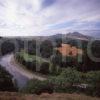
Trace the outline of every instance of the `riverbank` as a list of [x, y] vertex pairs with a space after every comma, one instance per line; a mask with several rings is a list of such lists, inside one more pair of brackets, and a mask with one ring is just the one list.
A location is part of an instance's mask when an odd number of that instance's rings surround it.
[[20, 70], [22, 74], [30, 79], [34, 79], [32, 78], [37, 79], [42, 81], [47, 79], [46, 78], [46, 77], [42, 75], [40, 75], [34, 72], [33, 74], [33, 72], [28, 70], [21, 64], [15, 59], [14, 55], [12, 55], [11, 62], [10, 63], [15, 66]]
[[[37, 75], [33, 73], [31, 73], [27, 70], [26, 70], [21, 66], [14, 61], [14, 54], [9, 54], [7, 55], [6, 55], [1, 58], [0, 59], [0, 65], [4, 67], [13, 77], [17, 82], [18, 87], [20, 88], [24, 87], [29, 80], [35, 78], [40, 80], [44, 80], [45, 79], [41, 76]], [[13, 62], [12, 60], [13, 58]]]

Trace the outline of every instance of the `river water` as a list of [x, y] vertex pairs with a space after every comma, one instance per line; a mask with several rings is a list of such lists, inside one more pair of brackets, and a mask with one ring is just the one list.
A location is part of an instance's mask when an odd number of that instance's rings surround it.
[[10, 63], [11, 61], [11, 57], [14, 55], [11, 54], [7, 54], [9, 55], [4, 56], [1, 58], [0, 59], [0, 65], [6, 69], [13, 77], [14, 80], [16, 80], [18, 88], [19, 87], [20, 88], [24, 87], [27, 83], [29, 79], [29, 78], [24, 75], [21, 74], [20, 69], [19, 69], [15, 66]]

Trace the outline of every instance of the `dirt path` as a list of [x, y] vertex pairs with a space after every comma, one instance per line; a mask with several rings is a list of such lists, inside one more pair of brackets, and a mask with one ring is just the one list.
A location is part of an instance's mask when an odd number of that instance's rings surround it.
[[35, 78], [42, 81], [47, 79], [44, 77], [31, 72], [23, 68], [22, 65], [17, 63], [14, 58], [14, 55], [12, 55], [11, 62], [10, 62], [13, 66], [17, 67], [17, 68], [21, 74], [29, 78], [30, 79]]
[[88, 96], [81, 94], [74, 94], [60, 93], [48, 94], [44, 93], [46, 94], [37, 95], [33, 94], [34, 95], [28, 94], [30, 95], [26, 94], [22, 94], [16, 93], [5, 92], [7, 93], [2, 92], [1, 94], [0, 92], [0, 100], [100, 100], [100, 98]]

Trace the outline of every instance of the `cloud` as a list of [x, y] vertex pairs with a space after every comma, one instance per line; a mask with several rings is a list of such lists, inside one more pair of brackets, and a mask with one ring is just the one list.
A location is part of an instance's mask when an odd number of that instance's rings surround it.
[[65, 32], [68, 30], [98, 30], [100, 27], [100, 0], [90, 0], [92, 1], [86, 0], [8, 0], [0, 0], [0, 35], [9, 36], [16, 36], [16, 35], [20, 36], [42, 35], [47, 35], [53, 34], [57, 32]]
[[42, 3], [42, 7], [45, 8], [50, 6], [54, 4], [57, 0], [43, 0]]

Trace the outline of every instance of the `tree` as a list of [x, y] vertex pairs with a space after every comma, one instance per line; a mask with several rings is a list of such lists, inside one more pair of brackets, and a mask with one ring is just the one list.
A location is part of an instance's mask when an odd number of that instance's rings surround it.
[[71, 91], [71, 93], [77, 91], [77, 88], [73, 85], [78, 84], [80, 84], [82, 80], [81, 79], [81, 73], [72, 68], [66, 68], [68, 69], [63, 69], [60, 75], [53, 77], [49, 78], [49, 81], [52, 85], [53, 83], [54, 91], [57, 92], [61, 92], [66, 93], [66, 92], [70, 93]]
[[4, 41], [1, 45], [1, 54], [4, 55], [9, 53], [14, 52], [15, 48], [14, 44], [9, 40]]
[[17, 90], [17, 86], [16, 88], [12, 80], [12, 76], [3, 68], [0, 66], [0, 91], [16, 91]]
[[97, 72], [92, 71], [90, 73], [89, 71], [86, 75], [86, 83], [90, 85], [89, 86], [88, 88], [89, 94], [96, 96], [100, 96], [100, 71], [95, 71]]
[[62, 65], [62, 57], [61, 53], [60, 53], [57, 51], [55, 51], [55, 54], [51, 57], [51, 61], [53, 64], [54, 65], [60, 65], [58, 66]]
[[55, 40], [56, 44], [56, 47], [61, 47], [62, 42], [62, 38], [59, 38]]
[[61, 77], [65, 79], [66, 81], [72, 85], [78, 83], [78, 85], [81, 81], [81, 73], [76, 70], [73, 68], [66, 68], [68, 69], [64, 69], [60, 75], [59, 77]]
[[99, 86], [100, 88], [100, 71], [95, 71], [97, 72], [92, 71], [90, 73], [89, 71], [86, 75], [86, 81], [87, 83], [95, 86]]
[[36, 53], [36, 41], [35, 40], [32, 40], [28, 41], [28, 53], [32, 55], [35, 55]]
[[47, 40], [46, 40], [42, 42], [40, 46], [40, 50], [41, 56], [45, 58], [49, 58], [53, 53], [53, 46], [51, 41]]
[[49, 63], [47, 62], [43, 62], [40, 67], [40, 72], [44, 74], [49, 74]]

